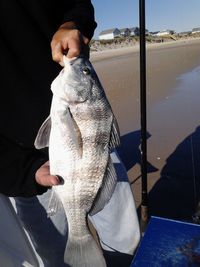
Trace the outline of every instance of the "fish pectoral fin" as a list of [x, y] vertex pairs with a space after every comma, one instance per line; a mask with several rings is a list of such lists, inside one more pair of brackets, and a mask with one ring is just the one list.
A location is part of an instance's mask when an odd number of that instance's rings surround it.
[[115, 117], [113, 117], [113, 119], [111, 129], [110, 140], [109, 145], [109, 149], [110, 149], [120, 146], [120, 134], [119, 127], [117, 121]]
[[70, 108], [68, 108], [69, 112], [69, 116], [67, 120], [68, 127], [70, 130], [71, 135], [71, 139], [72, 139], [75, 146], [81, 157], [83, 152], [83, 148], [82, 137], [81, 132], [71, 111]]
[[49, 140], [51, 128], [51, 119], [50, 114], [48, 117], [43, 123], [39, 130], [35, 140], [34, 144], [37, 149], [41, 149], [45, 147], [48, 147], [49, 145]]

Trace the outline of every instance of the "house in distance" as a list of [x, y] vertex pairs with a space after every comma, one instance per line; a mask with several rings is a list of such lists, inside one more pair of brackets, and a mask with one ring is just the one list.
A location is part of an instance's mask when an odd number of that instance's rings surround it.
[[102, 31], [99, 35], [99, 40], [108, 40], [113, 39], [117, 37], [120, 37], [120, 30], [116, 28], [112, 28], [114, 29], [110, 29]]
[[119, 37], [137, 36], [139, 35], [139, 28], [137, 27], [133, 27], [131, 28], [121, 28], [123, 29], [114, 28], [102, 31], [99, 35], [99, 40], [109, 40]]

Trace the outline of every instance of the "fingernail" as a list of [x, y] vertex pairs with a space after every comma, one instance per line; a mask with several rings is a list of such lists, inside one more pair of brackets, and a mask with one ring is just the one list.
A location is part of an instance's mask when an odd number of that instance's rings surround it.
[[61, 184], [60, 183], [59, 178], [57, 176], [53, 176], [51, 180], [53, 186]]
[[64, 67], [64, 63], [65, 62], [61, 61], [58, 63], [63, 67]]
[[64, 184], [64, 180], [61, 176], [57, 175], [55, 176], [58, 182], [57, 184], [61, 185]]

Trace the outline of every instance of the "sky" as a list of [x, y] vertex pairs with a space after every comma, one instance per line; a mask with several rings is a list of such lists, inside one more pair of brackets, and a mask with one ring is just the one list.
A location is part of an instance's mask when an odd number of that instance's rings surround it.
[[[200, 0], [146, 0], [146, 28], [150, 31], [156, 31], [169, 29], [178, 32], [187, 31], [191, 30], [196, 27], [200, 27]], [[92, 0], [93, 5], [95, 10], [95, 18], [98, 25], [95, 31], [94, 38], [97, 39], [100, 32], [107, 29], [115, 28], [129, 28], [139, 26], [139, 0]]]

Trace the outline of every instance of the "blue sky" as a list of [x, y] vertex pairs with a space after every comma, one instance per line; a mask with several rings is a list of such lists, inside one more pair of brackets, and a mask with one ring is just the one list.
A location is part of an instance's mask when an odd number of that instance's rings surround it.
[[[200, 0], [146, 0], [146, 28], [150, 31], [155, 31], [169, 29], [174, 30], [177, 32], [186, 31], [190, 30], [195, 27], [200, 27]], [[119, 28], [139, 26], [139, 0], [92, 0], [95, 10], [95, 15], [98, 26], [95, 32], [94, 38], [97, 39], [99, 33], [103, 30], [116, 27]]]

